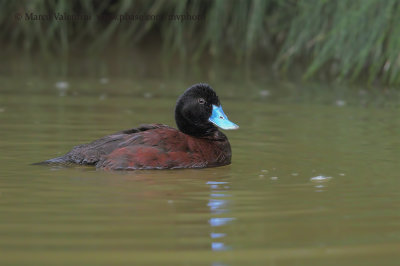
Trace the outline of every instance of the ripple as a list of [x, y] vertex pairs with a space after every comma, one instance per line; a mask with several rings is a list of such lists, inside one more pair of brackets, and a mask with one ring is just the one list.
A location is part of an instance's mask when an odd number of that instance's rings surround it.
[[330, 180], [331, 179], [333, 178], [330, 176], [326, 176], [320, 175], [318, 176], [312, 177], [309, 179], [313, 182], [326, 182]]

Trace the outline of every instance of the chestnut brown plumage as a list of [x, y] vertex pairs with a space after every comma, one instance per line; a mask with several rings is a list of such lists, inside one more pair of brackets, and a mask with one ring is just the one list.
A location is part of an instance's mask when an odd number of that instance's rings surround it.
[[201, 168], [227, 165], [231, 163], [231, 148], [227, 137], [214, 126], [219, 124], [214, 119], [210, 119], [213, 113], [213, 109], [218, 109], [223, 113], [219, 117], [223, 123], [231, 123], [226, 129], [237, 129], [236, 125], [229, 121], [223, 112], [217, 95], [209, 85], [200, 83], [192, 86], [178, 99], [175, 110], [175, 119], [179, 130], [162, 124], [148, 124], [103, 137], [90, 143], [76, 146], [69, 152], [63, 156], [44, 161], [38, 164], [69, 164], [94, 165], [98, 168], [113, 170], [158, 169], [193, 168]]

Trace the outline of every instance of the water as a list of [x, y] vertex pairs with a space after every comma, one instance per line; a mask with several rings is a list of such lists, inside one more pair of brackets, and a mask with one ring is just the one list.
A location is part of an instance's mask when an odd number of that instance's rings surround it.
[[240, 130], [227, 132], [233, 151], [232, 166], [195, 170], [109, 172], [87, 167], [60, 167], [32, 166], [31, 163], [61, 155], [77, 144], [84, 143], [108, 134], [144, 123], [163, 123], [175, 126], [173, 112], [176, 97], [191, 83], [181, 83], [142, 80], [138, 82], [117, 78], [59, 80], [55, 79], [3, 77], [0, 97], [0, 265], [314, 265], [397, 265], [400, 258], [400, 164], [400, 109], [395, 106], [388, 107], [378, 100], [327, 92], [311, 99], [307, 93], [293, 95], [288, 87], [275, 88], [254, 84], [247, 93], [240, 84], [223, 86], [223, 80], [214, 84], [229, 118], [240, 126]]

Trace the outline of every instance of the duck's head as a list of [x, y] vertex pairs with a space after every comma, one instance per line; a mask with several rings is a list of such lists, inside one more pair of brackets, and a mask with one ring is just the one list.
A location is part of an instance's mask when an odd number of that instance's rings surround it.
[[199, 137], [212, 135], [217, 129], [216, 125], [222, 129], [229, 130], [239, 129], [239, 126], [230, 121], [224, 113], [218, 97], [213, 89], [208, 84], [200, 83], [192, 86], [185, 91], [178, 99], [175, 110], [175, 119], [179, 130], [186, 134]]

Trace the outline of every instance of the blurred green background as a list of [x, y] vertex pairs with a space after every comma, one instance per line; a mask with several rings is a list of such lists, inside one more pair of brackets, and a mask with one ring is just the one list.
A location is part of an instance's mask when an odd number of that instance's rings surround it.
[[[164, 63], [187, 62], [191, 64], [203, 64], [212, 61], [224, 62], [230, 66], [241, 66], [250, 71], [256, 65], [266, 75], [275, 75], [281, 79], [296, 77], [308, 80], [317, 80], [341, 82], [353, 82], [380, 87], [395, 86], [400, 84], [400, 2], [395, 0], [351, 0], [331, 1], [313, 0], [285, 1], [275, 0], [231, 1], [227, 0], [205, 1], [190, 0], [170, 1], [157, 0], [143, 1], [96, 1], [34, 0], [4, 1], [0, 1], [0, 33], [3, 62], [15, 60], [16, 54], [20, 57], [38, 56], [42, 62], [46, 58], [56, 58], [65, 62], [68, 67], [71, 56], [96, 56], [135, 49], [145, 49], [160, 52]], [[196, 16], [198, 19], [190, 19], [184, 15]]]

